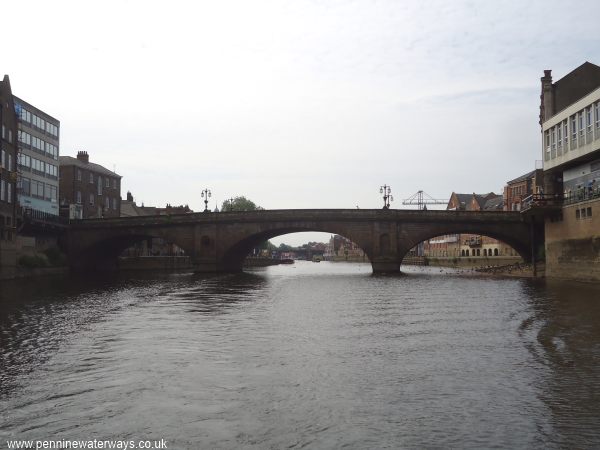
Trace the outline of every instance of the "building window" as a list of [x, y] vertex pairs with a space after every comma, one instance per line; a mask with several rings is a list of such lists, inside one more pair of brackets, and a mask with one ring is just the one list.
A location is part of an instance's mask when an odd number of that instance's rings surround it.
[[118, 202], [117, 203], [117, 198], [113, 198], [113, 210], [117, 210]]
[[117, 180], [115, 179], [113, 179], [113, 189], [117, 189]]
[[57, 196], [57, 187], [53, 185], [47, 184], [46, 183], [45, 190], [45, 195], [44, 199], [48, 201], [56, 202]]
[[591, 106], [586, 109], [587, 122], [587, 126], [588, 132], [592, 132], [593, 116], [592, 112], [592, 108]]
[[93, 206], [94, 204], [94, 195], [91, 193], [89, 196], [89, 204]]
[[0, 179], [0, 201], [5, 201], [6, 182], [3, 178], [1, 181]]
[[100, 176], [98, 176], [97, 183], [97, 192], [98, 196], [101, 196], [102, 194], [102, 180]]
[[575, 142], [577, 138], [577, 124], [576, 115], [572, 115], [574, 116], [571, 116], [571, 131], [572, 141]]
[[111, 179], [107, 178], [105, 180], [105, 186], [106, 188], [110, 188], [110, 180]]
[[576, 209], [576, 218], [578, 221], [581, 217], [581, 214], [579, 209]]
[[31, 182], [31, 196], [34, 197], [42, 199], [44, 198], [44, 183], [32, 179]]
[[30, 190], [31, 180], [27, 178], [23, 177], [18, 179], [17, 190], [17, 192], [21, 194], [22, 195], [29, 196], [30, 194]]
[[581, 136], [583, 136], [585, 132], [584, 121], [584, 115], [583, 111], [581, 111], [578, 113], [579, 123], [579, 131]]
[[[568, 121], [566, 120], [564, 121], [563, 122], [563, 136], [565, 148], [568, 144]], [[567, 150], [566, 148], [565, 150]]]
[[9, 128], [8, 131], [8, 142], [11, 143], [12, 143], [12, 129]]
[[80, 181], [82, 180], [82, 174], [81, 170], [77, 169], [77, 180]]
[[499, 252], [498, 248], [495, 248], [494, 251], [494, 256], [499, 256]]
[[82, 192], [78, 191], [76, 193], [76, 202], [77, 204], [81, 204], [82, 203], [81, 199], [82, 199], [81, 193]]
[[591, 217], [592, 215], [592, 209], [593, 208], [589, 207], [587, 209], [587, 217]]
[[1, 138], [4, 139], [5, 139], [5, 126], [6, 125], [2, 124], [1, 133]]
[[89, 182], [91, 184], [95, 183], [94, 182], [94, 180], [93, 173], [90, 173]]
[[595, 105], [595, 109], [596, 127], [598, 129], [600, 129], [600, 102], [597, 102]]

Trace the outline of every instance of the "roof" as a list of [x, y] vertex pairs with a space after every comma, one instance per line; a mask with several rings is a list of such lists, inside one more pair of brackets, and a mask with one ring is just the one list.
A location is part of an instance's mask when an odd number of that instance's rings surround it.
[[[496, 202], [492, 201], [498, 199], [502, 202], [503, 197], [492, 192], [486, 194], [475, 194], [477, 193], [467, 194], [453, 193], [459, 201], [460, 205], [459, 209], [472, 210], [471, 203], [473, 199], [477, 202], [481, 210], [488, 209], [497, 209], [496, 206]], [[489, 208], [488, 207], [488, 201], [489, 202]]]
[[554, 114], [564, 109], [590, 93], [600, 87], [600, 67], [587, 61], [581, 65], [554, 83], [553, 82], [554, 94]]
[[138, 207], [134, 201], [122, 200], [121, 203], [121, 208], [120, 215], [123, 217], [132, 217], [147, 216], [156, 215], [150, 211], [145, 207]]
[[487, 200], [484, 205], [483, 210], [499, 210], [503, 209], [504, 202], [503, 200], [503, 196], [501, 195], [497, 195]]
[[528, 180], [529, 179], [533, 178], [536, 172], [536, 170], [534, 170], [532, 171], [520, 176], [520, 177], [514, 179], [507, 182], [507, 184], [512, 184]]
[[461, 206], [464, 204], [465, 208], [470, 204], [472, 197], [473, 194], [463, 194], [455, 193], [456, 197], [458, 200]]
[[122, 178], [122, 177], [114, 172], [107, 169], [101, 165], [89, 162], [87, 163], [76, 158], [69, 156], [59, 156], [59, 164], [62, 166], [73, 166], [88, 170], [108, 176]]

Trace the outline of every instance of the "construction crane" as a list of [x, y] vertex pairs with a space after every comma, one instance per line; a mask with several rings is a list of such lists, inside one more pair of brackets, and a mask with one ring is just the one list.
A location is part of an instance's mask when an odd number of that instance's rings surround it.
[[417, 205], [419, 210], [426, 210], [428, 205], [437, 205], [448, 204], [448, 200], [435, 199], [420, 189], [419, 191], [403, 201], [402, 204], [405, 205]]

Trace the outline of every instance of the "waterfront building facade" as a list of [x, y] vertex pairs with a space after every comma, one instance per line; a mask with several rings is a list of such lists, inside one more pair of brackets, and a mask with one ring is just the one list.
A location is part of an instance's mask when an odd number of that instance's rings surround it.
[[540, 117], [544, 179], [544, 195], [562, 200], [562, 208], [545, 219], [546, 265], [546, 275], [554, 277], [583, 278], [600, 280], [600, 170], [600, 66], [586, 62], [556, 82], [552, 81], [551, 70], [545, 70], [541, 80]]
[[12, 241], [15, 235], [17, 211], [16, 189], [17, 175], [17, 167], [16, 169], [18, 151], [17, 140], [17, 121], [9, 77], [6, 74], [1, 82], [0, 80], [0, 121], [1, 125], [0, 146], [0, 240], [5, 241]]
[[508, 181], [504, 189], [504, 211], [522, 211], [526, 205], [525, 202], [531, 195], [543, 192], [543, 169], [536, 169], [510, 181]]
[[[511, 247], [491, 237], [471, 234], [454, 234], [434, 237], [423, 244], [423, 255], [432, 258], [460, 258], [514, 256], [518, 256], [515, 250]], [[487, 194], [464, 194], [452, 192], [446, 209], [461, 211], [497, 211], [503, 209], [504, 201], [503, 196], [491, 192]]]
[[33, 210], [56, 216], [60, 215], [58, 202], [59, 190], [59, 144], [60, 122], [56, 119], [27, 102], [15, 96], [14, 101], [14, 108], [17, 116], [18, 128], [18, 169], [19, 173], [18, 182], [18, 200], [21, 208]]
[[98, 164], [90, 163], [87, 151], [79, 151], [76, 158], [68, 156], [60, 156], [60, 194], [61, 214], [72, 219], [79, 219], [113, 217], [119, 217], [121, 213], [121, 176]]

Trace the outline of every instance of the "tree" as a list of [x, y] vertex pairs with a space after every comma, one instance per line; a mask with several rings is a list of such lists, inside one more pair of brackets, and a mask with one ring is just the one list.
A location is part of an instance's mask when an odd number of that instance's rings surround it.
[[261, 210], [265, 209], [255, 204], [255, 203], [243, 196], [237, 196], [235, 198], [223, 201], [221, 209], [222, 212], [235, 211], [249, 211]]

